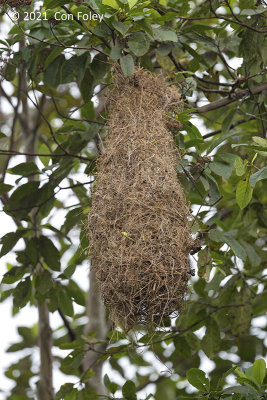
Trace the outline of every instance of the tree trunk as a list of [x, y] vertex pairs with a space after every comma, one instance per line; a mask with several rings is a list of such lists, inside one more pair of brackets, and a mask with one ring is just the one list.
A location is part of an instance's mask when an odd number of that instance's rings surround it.
[[[109, 328], [106, 321], [106, 314], [105, 307], [102, 300], [98, 287], [96, 280], [94, 271], [90, 270], [89, 278], [90, 280], [90, 288], [88, 293], [87, 304], [87, 314], [89, 320], [85, 330], [85, 334], [89, 332], [96, 332], [96, 338], [101, 340], [105, 340]], [[88, 384], [92, 387], [97, 394], [102, 395], [106, 395], [107, 393], [105, 386], [103, 385], [102, 374], [102, 370], [103, 362], [98, 362], [98, 360], [101, 355], [106, 349], [106, 343], [101, 344], [96, 344], [92, 350], [88, 351], [84, 359], [83, 365], [85, 370], [90, 369], [94, 370], [94, 376], [88, 380]]]
[[53, 384], [52, 371], [52, 354], [51, 350], [52, 346], [52, 332], [50, 327], [49, 318], [49, 312], [46, 303], [38, 306], [39, 322], [39, 333], [38, 340], [39, 338], [40, 356], [40, 364], [39, 381], [37, 385], [38, 400], [53, 400], [54, 398]]

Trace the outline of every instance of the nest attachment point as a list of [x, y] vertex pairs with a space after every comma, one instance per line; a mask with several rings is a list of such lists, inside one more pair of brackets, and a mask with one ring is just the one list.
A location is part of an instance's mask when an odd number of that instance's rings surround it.
[[189, 275], [189, 255], [193, 241], [190, 235], [188, 223], [189, 209], [181, 186], [178, 181], [176, 172], [177, 160], [173, 139], [167, 128], [168, 120], [167, 112], [179, 112], [182, 108], [182, 102], [178, 89], [173, 86], [167, 86], [163, 77], [137, 67], [132, 77], [125, 78], [117, 65], [113, 77], [113, 89], [109, 97], [110, 111], [108, 122], [109, 132], [105, 144], [105, 150], [99, 160], [95, 188], [92, 198], [92, 207], [88, 219], [88, 228], [91, 252], [91, 266], [95, 271], [105, 303], [109, 310], [111, 319], [126, 330], [132, 328], [137, 324], [160, 325], [165, 317], [169, 317], [171, 313], [180, 311], [186, 295]]

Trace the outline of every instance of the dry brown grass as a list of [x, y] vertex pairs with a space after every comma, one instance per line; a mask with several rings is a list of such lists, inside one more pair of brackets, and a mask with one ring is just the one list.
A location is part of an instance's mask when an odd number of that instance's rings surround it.
[[105, 150], [99, 161], [96, 185], [92, 200], [93, 204], [88, 220], [91, 255], [91, 266], [95, 271], [105, 303], [109, 310], [111, 319], [127, 330], [138, 324], [161, 324], [162, 320], [173, 312], [181, 309], [187, 290], [187, 284], [189, 276], [189, 253], [193, 242], [189, 232], [188, 221], [189, 210], [181, 187], [178, 181], [176, 172], [177, 160], [172, 136], [167, 129], [168, 119], [166, 111], [182, 110], [182, 102], [177, 87], [167, 86], [162, 76], [153, 74], [140, 68], [136, 68], [134, 75], [126, 79], [116, 66], [113, 78], [113, 89], [110, 96], [109, 133], [105, 143]]

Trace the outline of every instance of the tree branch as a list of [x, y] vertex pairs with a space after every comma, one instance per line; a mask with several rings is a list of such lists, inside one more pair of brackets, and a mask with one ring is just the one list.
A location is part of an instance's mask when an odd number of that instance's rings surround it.
[[226, 106], [231, 103], [243, 98], [248, 95], [255, 95], [267, 90], [267, 83], [263, 83], [263, 84], [258, 85], [251, 89], [245, 89], [237, 90], [231, 94], [227, 97], [220, 99], [203, 106], [196, 108], [198, 109], [194, 112], [197, 113], [203, 113], [207, 112]]

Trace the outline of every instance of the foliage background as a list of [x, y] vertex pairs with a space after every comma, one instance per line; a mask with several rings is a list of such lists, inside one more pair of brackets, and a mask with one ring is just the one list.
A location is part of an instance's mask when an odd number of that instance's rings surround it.
[[[29, 303], [38, 308], [39, 328], [17, 327], [21, 340], [6, 350], [18, 354], [17, 361], [6, 369], [5, 375], [14, 382], [14, 387], [5, 399], [94, 399], [99, 395], [109, 398], [141, 399], [224, 398], [264, 398], [264, 361], [253, 362], [265, 354], [266, 320], [257, 329], [253, 327], [266, 312], [266, 187], [267, 169], [265, 162], [267, 152], [265, 98], [266, 94], [266, 3], [259, 1], [140, 1], [94, 0], [70, 2], [45, 0], [36, 4], [17, 6], [19, 21], [8, 3], [2, 5], [1, 24], [9, 20], [12, 29], [0, 40], [1, 62], [1, 118], [0, 154], [2, 211], [12, 219], [16, 227], [1, 238], [1, 257], [15, 250], [16, 260], [6, 265], [1, 286], [1, 301], [12, 298], [14, 316]], [[197, 265], [197, 277], [191, 279], [189, 298], [184, 311], [178, 319], [165, 322], [165, 326], [152, 335], [141, 330], [126, 338], [106, 317], [91, 274], [88, 295], [79, 286], [79, 270], [87, 267], [88, 249], [84, 222], [90, 207], [90, 194], [96, 167], [95, 160], [102, 153], [108, 115], [106, 95], [110, 87], [112, 63], [118, 60], [126, 76], [133, 74], [134, 62], [152, 71], [164, 73], [168, 82], [178, 85], [185, 102], [185, 111], [173, 117], [172, 132], [176, 146], [181, 149], [182, 160], [177, 163], [177, 172], [193, 211], [192, 231], [200, 240], [201, 250], [192, 257], [192, 263]], [[66, 375], [65, 384], [56, 395], [53, 390], [51, 348], [53, 343], [52, 351], [69, 350], [69, 354], [55, 357], [61, 371]], [[208, 379], [199, 369], [202, 352], [214, 363]], [[62, 324], [50, 337], [49, 312], [59, 314]], [[78, 11], [84, 15], [96, 12], [104, 16], [103, 22], [78, 20]], [[238, 380], [231, 389], [225, 389], [226, 376], [235, 372]], [[25, 21], [25, 11], [39, 10], [43, 18]], [[41, 368], [37, 371], [31, 353], [40, 347]], [[105, 360], [113, 371], [101, 383], [102, 364]], [[162, 364], [162, 373], [155, 368], [155, 362], [146, 356], [152, 353]], [[73, 16], [73, 20], [55, 19], [55, 12]], [[136, 366], [131, 381], [124, 365]], [[232, 360], [246, 370], [246, 375], [232, 367]], [[188, 381], [196, 388], [197, 392], [190, 395]], [[11, 176], [17, 179], [10, 185]]]

